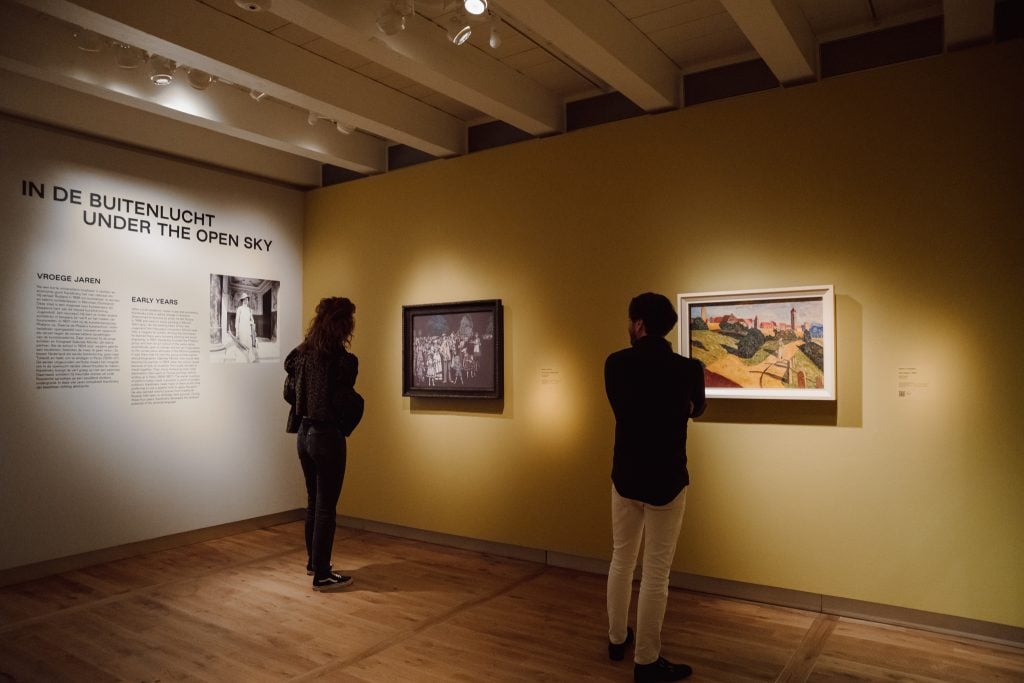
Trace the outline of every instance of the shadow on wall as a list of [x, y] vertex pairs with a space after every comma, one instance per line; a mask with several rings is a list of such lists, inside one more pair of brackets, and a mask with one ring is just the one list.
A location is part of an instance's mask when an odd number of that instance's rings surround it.
[[409, 399], [410, 403], [410, 413], [415, 414], [427, 413], [436, 414], [449, 414], [453, 415], [466, 414], [489, 414], [497, 416], [503, 416], [505, 399], [478, 399], [456, 398], [430, 398], [414, 397]]
[[836, 364], [837, 370], [836, 389], [837, 401], [757, 399], [709, 399], [707, 411], [697, 420], [702, 422], [854, 427], [863, 427], [863, 376], [862, 309], [860, 303], [847, 296], [836, 296]]

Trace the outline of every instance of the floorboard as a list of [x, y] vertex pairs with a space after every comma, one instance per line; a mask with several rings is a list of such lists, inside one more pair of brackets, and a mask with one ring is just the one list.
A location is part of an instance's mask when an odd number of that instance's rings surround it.
[[[606, 654], [605, 578], [597, 575], [340, 527], [335, 542], [335, 569], [355, 576], [356, 583], [343, 593], [319, 594], [310, 589], [301, 523], [296, 522], [85, 568], [0, 589], [0, 681], [337, 681], [341, 683], [475, 681], [631, 681], [630, 661], [611, 663]], [[672, 589], [663, 630], [663, 655], [694, 666], [694, 681], [1024, 681], [1024, 649]]]

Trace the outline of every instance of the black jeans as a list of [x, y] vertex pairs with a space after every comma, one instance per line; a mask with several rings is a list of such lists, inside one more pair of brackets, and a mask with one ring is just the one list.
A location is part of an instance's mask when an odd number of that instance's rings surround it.
[[336, 510], [345, 474], [347, 451], [345, 438], [335, 424], [303, 418], [297, 437], [298, 456], [304, 475], [307, 492], [307, 503], [305, 521], [305, 539], [309, 562], [317, 578], [325, 578], [330, 574], [331, 556], [336, 524]]

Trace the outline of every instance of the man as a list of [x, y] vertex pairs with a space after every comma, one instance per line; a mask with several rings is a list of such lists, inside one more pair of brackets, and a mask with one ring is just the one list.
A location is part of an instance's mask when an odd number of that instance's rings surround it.
[[254, 362], [255, 358], [256, 337], [255, 324], [252, 311], [249, 307], [249, 295], [243, 293], [235, 315], [235, 331], [236, 337], [245, 350], [247, 362]]
[[642, 536], [644, 540], [643, 568], [637, 611], [636, 648], [634, 654], [634, 681], [679, 681], [693, 672], [686, 664], [674, 664], [660, 656], [662, 626], [668, 594], [668, 580], [685, 507], [686, 488], [689, 483], [685, 448], [688, 418], [699, 416], [706, 407], [702, 364], [674, 353], [665, 337], [679, 319], [672, 304], [663, 294], [645, 293], [634, 298], [629, 305], [629, 331], [632, 347], [610, 354], [605, 365], [606, 392], [616, 419], [612, 480], [612, 507], [613, 553], [608, 578], [609, 658], [620, 661], [634, 638], [633, 630], [627, 627], [633, 576]]

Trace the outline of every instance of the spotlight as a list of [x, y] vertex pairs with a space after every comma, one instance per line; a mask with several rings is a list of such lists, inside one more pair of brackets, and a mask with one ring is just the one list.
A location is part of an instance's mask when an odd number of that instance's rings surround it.
[[256, 90], [250, 90], [250, 97], [257, 102], [261, 101], [265, 98], [266, 94], [265, 92]]
[[500, 30], [501, 19], [495, 14], [491, 14], [491, 23], [489, 39], [489, 45], [492, 49], [496, 49], [500, 47], [502, 43], [502, 38]]
[[470, 15], [481, 15], [487, 10], [488, 4], [487, 0], [464, 0], [464, 8]]
[[472, 33], [472, 29], [465, 17], [460, 11], [452, 16], [448, 23], [447, 38], [454, 44], [458, 46], [463, 44], [468, 40]]
[[311, 127], [317, 124], [321, 117], [317, 114], [311, 111], [307, 115], [307, 122]]
[[146, 61], [146, 54], [143, 50], [124, 43], [116, 43], [115, 61], [120, 68], [127, 69], [133, 69], [138, 67]]
[[194, 89], [201, 90], [207, 89], [212, 83], [214, 79], [209, 73], [195, 68], [186, 68], [189, 83]]
[[150, 61], [151, 69], [151, 74], [150, 79], [154, 84], [162, 86], [170, 84], [173, 80], [176, 66], [174, 61], [163, 57], [153, 56]]
[[74, 35], [78, 49], [86, 52], [97, 53], [101, 51], [104, 45], [104, 40], [102, 36], [90, 30], [76, 27]]
[[376, 23], [379, 30], [386, 35], [394, 35], [405, 29], [405, 17], [398, 12], [392, 5], [381, 11], [377, 19]]
[[351, 125], [346, 124], [340, 121], [336, 122], [336, 128], [338, 132], [343, 134], [348, 135], [355, 131], [356, 127]]
[[415, 9], [414, 0], [390, 0], [378, 15], [376, 24], [379, 30], [386, 35], [395, 35], [406, 28], [406, 17], [414, 14]]

